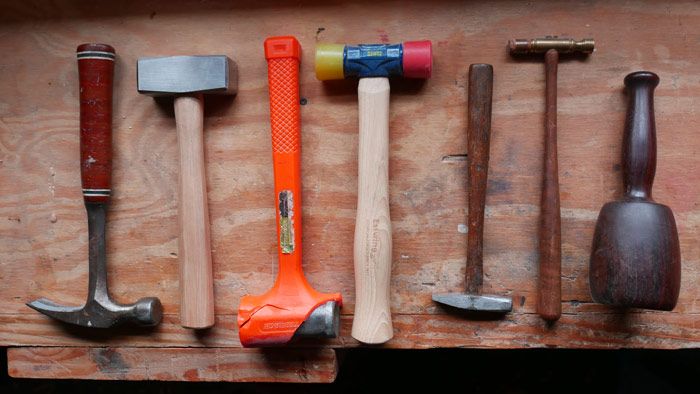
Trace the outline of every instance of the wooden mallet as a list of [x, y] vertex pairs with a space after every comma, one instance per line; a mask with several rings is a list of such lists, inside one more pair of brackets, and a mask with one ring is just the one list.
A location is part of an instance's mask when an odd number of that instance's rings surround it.
[[628, 109], [624, 133], [622, 159], [625, 194], [621, 200], [605, 204], [600, 213], [596, 225], [590, 261], [590, 282], [592, 297], [596, 302], [621, 307], [643, 308], [668, 311], [675, 307], [679, 295], [681, 274], [681, 258], [678, 234], [673, 213], [669, 207], [652, 201], [652, 188], [656, 166], [656, 136], [653, 103], [653, 92], [660, 78], [652, 72], [641, 71], [627, 75], [624, 81], [628, 96]]
[[593, 39], [584, 39], [579, 41], [568, 38], [547, 37], [530, 40], [524, 39], [509, 40], [509, 50], [512, 55], [535, 54], [545, 53], [546, 97], [544, 160], [543, 181], [543, 189], [541, 199], [541, 217], [539, 233], [539, 284], [537, 306], [537, 312], [544, 319], [550, 321], [557, 321], [561, 314], [561, 226], [557, 150], [557, 70], [560, 53], [576, 53], [589, 54], [593, 52], [595, 44]]

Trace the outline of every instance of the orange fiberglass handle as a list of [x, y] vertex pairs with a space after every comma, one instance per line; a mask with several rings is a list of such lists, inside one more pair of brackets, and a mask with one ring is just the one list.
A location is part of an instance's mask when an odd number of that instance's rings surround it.
[[322, 294], [313, 289], [303, 275], [302, 262], [302, 221], [300, 155], [300, 125], [299, 71], [301, 47], [295, 37], [269, 37], [265, 42], [265, 55], [268, 62], [268, 75], [273, 155], [275, 200], [279, 264], [279, 271], [272, 289], [260, 296], [245, 295], [241, 300], [238, 315], [239, 337], [244, 347], [281, 345], [290, 341], [298, 328], [317, 307], [330, 301], [342, 303], [341, 294]]

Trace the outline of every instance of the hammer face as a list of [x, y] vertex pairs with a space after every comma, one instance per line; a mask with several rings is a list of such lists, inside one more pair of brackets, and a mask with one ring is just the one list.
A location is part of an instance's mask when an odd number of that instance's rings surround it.
[[333, 301], [329, 301], [317, 307], [297, 330], [294, 335], [295, 338], [336, 338], [339, 332], [340, 318], [340, 308], [339, 304]]
[[436, 302], [456, 308], [469, 311], [475, 311], [501, 313], [506, 313], [512, 311], [512, 299], [498, 296], [484, 295], [476, 295], [457, 293], [448, 293], [446, 294], [433, 294], [432, 299]]
[[140, 93], [156, 96], [199, 93], [216, 94], [235, 94], [237, 82], [236, 65], [226, 56], [218, 55], [216, 56], [180, 56], [153, 58], [143, 58], [138, 60], [137, 67], [137, 88]]

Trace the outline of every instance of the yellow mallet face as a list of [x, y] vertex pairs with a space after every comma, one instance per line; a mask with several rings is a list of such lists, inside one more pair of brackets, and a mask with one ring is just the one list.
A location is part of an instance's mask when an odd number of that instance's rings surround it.
[[315, 70], [317, 79], [322, 80], [344, 79], [343, 63], [343, 54], [345, 45], [341, 44], [318, 44], [316, 48], [315, 61]]

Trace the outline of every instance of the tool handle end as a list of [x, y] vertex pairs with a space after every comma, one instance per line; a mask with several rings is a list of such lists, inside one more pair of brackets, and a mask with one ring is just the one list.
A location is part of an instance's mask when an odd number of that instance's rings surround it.
[[85, 202], [96, 203], [107, 203], [110, 199], [111, 185], [112, 149], [111, 151], [113, 78], [115, 54], [114, 48], [105, 44], [83, 44], [77, 47], [77, 56], [79, 72], [80, 100], [80, 143], [81, 177], [84, 198]]

